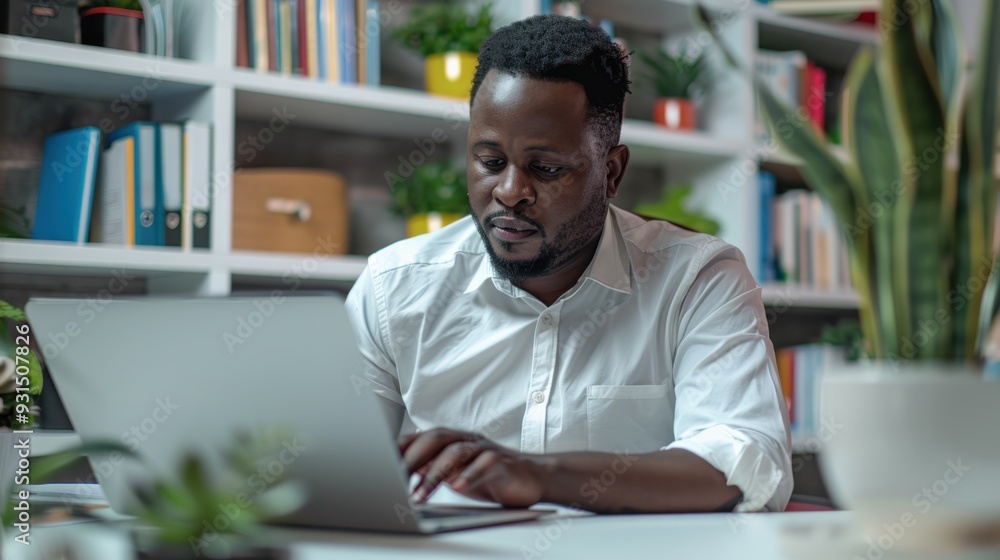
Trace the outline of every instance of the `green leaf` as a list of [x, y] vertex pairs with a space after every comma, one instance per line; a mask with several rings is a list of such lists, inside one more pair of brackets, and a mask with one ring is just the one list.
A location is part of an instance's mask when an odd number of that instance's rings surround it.
[[[984, 266], [996, 267], [989, 261], [997, 258], [990, 253], [996, 203], [997, 180], [993, 168], [997, 150], [996, 138], [1000, 121], [998, 106], [1000, 102], [1000, 32], [1000, 10], [995, 2], [983, 2], [981, 44], [974, 65], [966, 104], [965, 133], [963, 137], [962, 181], [960, 188], [960, 197], [967, 199], [969, 220], [964, 236], [969, 238], [969, 254], [962, 253], [956, 267], [955, 286], [974, 286], [972, 280], [980, 275]], [[988, 334], [982, 331], [977, 337], [975, 330], [990, 322], [993, 317], [991, 306], [980, 307], [982, 292], [970, 289], [970, 306], [965, 312], [968, 334], [966, 339], [954, 342], [971, 358], [977, 341]]]
[[874, 316], [874, 309], [867, 264], [870, 258], [870, 233], [866, 227], [858, 227], [856, 213], [865, 203], [867, 194], [854, 169], [844, 167], [829, 150], [809, 121], [781, 102], [764, 81], [749, 71], [719, 37], [708, 11], [696, 2], [694, 20], [714, 38], [726, 61], [745, 75], [750, 76], [756, 88], [761, 113], [772, 132], [772, 136], [784, 150], [799, 157], [804, 163], [799, 169], [809, 185], [818, 192], [831, 208], [842, 226], [850, 230], [846, 236], [852, 279], [861, 300], [859, 312], [866, 339], [872, 344], [868, 351], [874, 356], [882, 356], [881, 340]]
[[[135, 457], [134, 453], [128, 448], [120, 444], [111, 442], [83, 444], [55, 454], [34, 458], [31, 467], [31, 483], [36, 484], [41, 484], [46, 482], [57, 472], [84, 456], [100, 456], [118, 453], [125, 457]], [[15, 518], [13, 508], [15, 502], [9, 501], [0, 520], [4, 526], [10, 526]]]
[[16, 321], [25, 321], [27, 320], [25, 312], [21, 309], [12, 305], [6, 301], [0, 300], [0, 319], [8, 319]]
[[[847, 148], [857, 170], [856, 174], [869, 192], [865, 200], [874, 201], [881, 205], [891, 204], [895, 196], [894, 188], [900, 184], [900, 168], [893, 146], [892, 132], [885, 117], [886, 109], [878, 76], [874, 64], [874, 53], [869, 49], [862, 49], [852, 62], [845, 81], [844, 94], [847, 100], [844, 104], [843, 129]], [[878, 212], [867, 211], [862, 214], [867, 220], [863, 223], [855, 223], [855, 227], [870, 227], [870, 249], [869, 257], [862, 263], [869, 271], [872, 303], [881, 344], [881, 355], [899, 355], [900, 326], [905, 327], [909, 322], [906, 306], [897, 307], [894, 295], [894, 279], [907, 271], [894, 266], [895, 261], [892, 249], [893, 223], [888, 208]]]
[[647, 68], [647, 72], [643, 74], [644, 81], [652, 86], [660, 97], [672, 97], [689, 99], [693, 96], [695, 84], [703, 83], [705, 51], [693, 58], [688, 55], [686, 48], [682, 48], [678, 55], [674, 56], [663, 50], [644, 52], [640, 51], [636, 53], [639, 59]]
[[[919, 5], [912, 17], [886, 36], [879, 66], [880, 79], [884, 89], [886, 113], [894, 130], [893, 136], [898, 160], [901, 164], [901, 187], [893, 205], [895, 228], [893, 237], [896, 266], [907, 272], [894, 277], [897, 306], [909, 306], [909, 325], [899, 325], [903, 334], [920, 332], [926, 324], [940, 325], [942, 330], [924, 334], [925, 344], [911, 343], [903, 358], [946, 359], [951, 357], [951, 337], [946, 334], [950, 321], [942, 323], [937, 317], [940, 312], [951, 313], [945, 306], [951, 271], [943, 265], [951, 251], [947, 244], [952, 232], [943, 228], [941, 212], [945, 154], [938, 148], [944, 141], [946, 120], [940, 98], [937, 76], [926, 69], [933, 68], [921, 54], [929, 50], [918, 41], [917, 30], [919, 17], [931, 11], [926, 5]], [[905, 8], [905, 0], [894, 0], [885, 4], [883, 17]]]
[[462, 4], [436, 3], [413, 5], [407, 21], [392, 31], [392, 36], [409, 48], [418, 52], [424, 57], [454, 51], [478, 53], [482, 43], [492, 32], [492, 4], [485, 4], [474, 14], [468, 13]]

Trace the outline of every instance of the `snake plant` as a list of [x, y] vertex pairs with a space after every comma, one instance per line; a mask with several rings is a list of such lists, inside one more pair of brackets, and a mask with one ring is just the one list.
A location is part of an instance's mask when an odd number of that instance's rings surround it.
[[[777, 144], [803, 162], [800, 169], [808, 184], [823, 197], [835, 213], [848, 246], [852, 279], [861, 299], [860, 314], [868, 357], [888, 361], [911, 360], [976, 361], [979, 337], [994, 320], [1000, 282], [992, 272], [996, 258], [992, 251], [997, 182], [993, 168], [997, 145], [1000, 70], [1000, 11], [995, 2], [982, 2], [982, 43], [970, 68], [954, 11], [949, 0], [884, 0], [880, 15], [881, 46], [861, 49], [852, 62], [845, 77], [842, 124], [847, 157], [839, 159], [802, 111], [784, 105], [759, 77], [754, 77], [759, 106]], [[715, 27], [708, 12], [699, 5], [696, 18], [713, 34]], [[746, 69], [716, 36], [716, 41], [731, 65]]]

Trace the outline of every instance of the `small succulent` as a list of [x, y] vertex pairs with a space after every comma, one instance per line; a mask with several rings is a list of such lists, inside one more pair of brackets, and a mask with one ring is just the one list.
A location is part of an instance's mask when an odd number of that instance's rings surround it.
[[136, 10], [141, 11], [142, 7], [139, 0], [94, 0], [90, 3], [92, 7], [111, 7], [123, 9]]
[[140, 548], [188, 548], [197, 555], [225, 556], [244, 549], [259, 536], [263, 522], [292, 512], [304, 503], [305, 496], [301, 487], [288, 479], [284, 469], [276, 476], [261, 477], [260, 472], [272, 472], [268, 467], [286, 442], [293, 439], [286, 432], [271, 430], [251, 435], [239, 434], [233, 446], [226, 451], [226, 472], [222, 477], [209, 479], [205, 462], [194, 453], [187, 454], [182, 460], [176, 481], [161, 480], [148, 485], [133, 487], [140, 502], [138, 517], [142, 524], [155, 530], [146, 543], [140, 542]]
[[[17, 430], [33, 426], [38, 409], [35, 404], [35, 398], [40, 395], [43, 387], [43, 379], [41, 366], [37, 357], [30, 347], [31, 332], [26, 323], [26, 316], [23, 310], [0, 299], [0, 426]], [[23, 323], [14, 330], [13, 336], [8, 331], [4, 319]], [[19, 386], [23, 391], [18, 391]]]
[[461, 3], [436, 3], [414, 6], [406, 22], [393, 31], [393, 36], [409, 48], [418, 52], [424, 57], [453, 51], [475, 53], [479, 52], [481, 44], [492, 32], [493, 20], [490, 4], [482, 5], [477, 13], [469, 13]]
[[464, 214], [468, 211], [468, 201], [465, 169], [449, 162], [437, 163], [431, 162], [419, 166], [407, 177], [396, 175], [392, 176], [391, 188], [393, 197], [393, 209], [398, 213], [407, 217], [417, 214], [432, 212]]
[[697, 87], [705, 88], [705, 84], [703, 79], [706, 67], [705, 51], [695, 56], [688, 52], [686, 46], [682, 46], [677, 55], [673, 55], [662, 49], [650, 52], [637, 52], [639, 57], [646, 67], [646, 72], [640, 75], [656, 92], [661, 97], [690, 99], [694, 97], [697, 92]]

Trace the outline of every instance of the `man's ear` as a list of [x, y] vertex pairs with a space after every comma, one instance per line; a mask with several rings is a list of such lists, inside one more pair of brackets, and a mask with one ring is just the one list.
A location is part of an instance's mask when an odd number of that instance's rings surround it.
[[614, 198], [617, 194], [630, 158], [630, 151], [626, 145], [617, 145], [609, 150], [606, 160], [606, 185], [608, 198]]

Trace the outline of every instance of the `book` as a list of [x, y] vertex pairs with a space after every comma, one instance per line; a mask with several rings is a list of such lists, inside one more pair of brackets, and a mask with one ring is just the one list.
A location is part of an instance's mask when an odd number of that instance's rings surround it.
[[338, 12], [338, 24], [340, 29], [339, 48], [341, 68], [342, 83], [352, 84], [357, 83], [356, 32], [356, 26], [354, 12], [354, 0], [337, 0]]
[[182, 233], [183, 163], [182, 156], [183, 142], [181, 125], [172, 123], [165, 123], [160, 125], [160, 138], [161, 172], [163, 191], [164, 217], [164, 246], [181, 247]]
[[290, 57], [290, 74], [302, 75], [302, 45], [301, 41], [299, 19], [300, 13], [299, 8], [300, 0], [285, 0], [288, 6], [287, 10], [288, 14], [288, 26], [289, 33], [288, 38]]
[[825, 129], [826, 97], [826, 71], [822, 68], [817, 66], [809, 61], [808, 73], [809, 87], [808, 95], [805, 101], [805, 105], [819, 133], [823, 134]]
[[309, 24], [307, 13], [316, 13], [310, 12], [306, 0], [296, 0], [295, 8], [297, 21], [295, 36], [299, 47], [299, 65], [298, 63], [299, 74], [305, 76], [309, 76]]
[[279, 70], [282, 75], [291, 75], [293, 71], [293, 54], [292, 25], [291, 0], [279, 0], [278, 32], [279, 54]]
[[320, 80], [325, 81], [329, 79], [328, 66], [328, 44], [329, 40], [328, 33], [328, 21], [327, 4], [332, 0], [314, 0], [316, 9], [316, 39], [317, 51], [316, 62], [317, 66], [316, 73]]
[[278, 37], [278, 26], [279, 22], [278, 15], [278, 7], [280, 0], [259, 0], [266, 3], [266, 24], [268, 51], [268, 69], [272, 72], [277, 72], [279, 68], [280, 51]]
[[775, 268], [775, 245], [772, 239], [773, 207], [775, 202], [776, 180], [773, 174], [762, 170], [758, 176], [760, 203], [759, 229], [760, 233], [760, 259], [758, 275], [760, 283], [776, 281]]
[[103, 153], [100, 165], [100, 179], [95, 197], [91, 228], [91, 242], [133, 246], [135, 241], [134, 214], [134, 172], [132, 163], [134, 159], [134, 138], [124, 137], [112, 143]]
[[31, 233], [32, 239], [83, 243], [87, 241], [99, 158], [101, 151], [101, 131], [95, 127], [84, 127], [50, 134], [45, 140], [34, 222]]
[[257, 68], [256, 37], [256, 25], [254, 19], [254, 0], [240, 0], [244, 11], [243, 18], [245, 29], [245, 36], [247, 52], [247, 68]]
[[248, 27], [246, 5], [246, 0], [237, 0], [236, 14], [237, 18], [236, 33], [236, 66], [241, 67], [249, 67], [249, 60]]
[[368, 38], [366, 34], [367, 14], [367, 0], [355, 0], [355, 36], [356, 58], [357, 77], [356, 82], [359, 84], [367, 84], [367, 46]]
[[252, 5], [253, 32], [254, 38], [255, 68], [260, 72], [267, 72], [271, 70], [269, 42], [268, 11], [267, 7], [271, 0], [248, 0]]
[[381, 85], [381, 51], [380, 47], [381, 35], [381, 23], [379, 19], [379, 4], [378, 0], [367, 0], [366, 18], [366, 22], [364, 30], [367, 50], [366, 57], [366, 84], [376, 86]]
[[341, 73], [341, 53], [342, 49], [340, 28], [338, 16], [338, 4], [344, 0], [322, 0], [326, 8], [324, 26], [326, 31], [327, 61], [327, 70], [328, 80], [334, 83], [343, 83], [343, 77]]
[[136, 122], [120, 128], [108, 134], [108, 141], [112, 142], [125, 136], [134, 137], [134, 157], [132, 164], [134, 169], [135, 191], [135, 245], [161, 246], [164, 244], [162, 175], [160, 170], [159, 135], [159, 126], [152, 122]]
[[210, 248], [211, 216], [211, 132], [210, 125], [205, 123], [190, 121], [183, 124], [183, 166], [182, 239], [182, 248]]
[[319, 77], [319, 31], [318, 27], [319, 23], [318, 4], [318, 0], [303, 0], [305, 36], [306, 54], [306, 70], [305, 74], [311, 77]]

